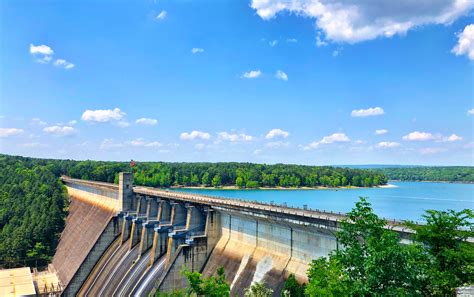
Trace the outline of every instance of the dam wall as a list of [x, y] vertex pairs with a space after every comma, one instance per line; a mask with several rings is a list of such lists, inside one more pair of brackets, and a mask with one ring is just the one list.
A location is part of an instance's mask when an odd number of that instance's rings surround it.
[[222, 235], [203, 270], [204, 276], [209, 276], [214, 274], [220, 266], [224, 267], [227, 281], [231, 284], [231, 295], [243, 295], [243, 289], [248, 287], [255, 282], [263, 282], [269, 287], [273, 288], [278, 295], [283, 284], [290, 273], [294, 273], [299, 282], [307, 282], [306, 272], [312, 259], [327, 255], [337, 247], [337, 242], [334, 234], [327, 230], [322, 230], [309, 226], [303, 227], [299, 225], [277, 223], [270, 217], [257, 218], [253, 216], [248, 216], [233, 212], [220, 211], [220, 215], [222, 230]]

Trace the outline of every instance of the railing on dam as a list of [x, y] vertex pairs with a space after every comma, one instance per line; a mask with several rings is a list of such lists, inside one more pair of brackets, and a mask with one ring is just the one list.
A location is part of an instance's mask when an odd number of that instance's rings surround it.
[[107, 197], [114, 199], [118, 199], [119, 186], [115, 184], [93, 181], [77, 179], [72, 178], [65, 176], [61, 176], [61, 180], [63, 181], [66, 186], [76, 189]]
[[[192, 203], [197, 203], [207, 205], [214, 207], [228, 207], [263, 211], [278, 214], [292, 216], [309, 219], [315, 219], [333, 222], [337, 224], [348, 217], [344, 213], [296, 207], [291, 207], [284, 205], [278, 205], [257, 201], [250, 201], [241, 199], [218, 197], [209, 196], [200, 194], [178, 192], [158, 189], [149, 187], [136, 186], [132, 188], [135, 193], [143, 195], [154, 196], [177, 200]], [[395, 231], [406, 233], [413, 233], [413, 231], [405, 226], [403, 221], [387, 220], [387, 228], [392, 229]]]

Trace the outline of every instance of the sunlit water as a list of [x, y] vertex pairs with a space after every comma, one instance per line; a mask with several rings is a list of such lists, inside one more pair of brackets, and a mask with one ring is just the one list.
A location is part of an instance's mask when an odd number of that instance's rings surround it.
[[208, 195], [266, 202], [273, 202], [277, 204], [287, 203], [288, 206], [301, 206], [306, 205], [310, 208], [339, 212], [348, 212], [355, 204], [359, 196], [368, 197], [376, 213], [384, 218], [407, 220], [421, 221], [421, 215], [428, 209], [444, 210], [449, 209], [458, 210], [474, 208], [474, 184], [431, 183], [417, 182], [389, 182], [396, 187], [384, 188], [346, 189], [330, 190], [224, 190], [202, 189], [179, 189], [179, 191], [192, 192]]

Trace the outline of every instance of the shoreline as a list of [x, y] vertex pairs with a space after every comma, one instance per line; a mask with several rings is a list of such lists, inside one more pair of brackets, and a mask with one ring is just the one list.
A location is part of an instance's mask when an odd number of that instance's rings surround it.
[[230, 190], [228, 191], [238, 190], [284, 190], [336, 190], [334, 191], [341, 190], [359, 189], [382, 188], [395, 188], [399, 186], [387, 183], [389, 184], [384, 185], [369, 187], [344, 186], [338, 187], [325, 187], [321, 186], [315, 187], [271, 187], [247, 188], [240, 188], [236, 186], [228, 186], [216, 187], [208, 186], [210, 187], [200, 186], [173, 186], [169, 188], [172, 189], [205, 190]]
[[430, 183], [442, 183], [459, 184], [474, 184], [474, 182], [466, 181], [429, 181], [411, 180], [400, 180], [392, 179], [388, 181], [399, 182], [413, 182]]

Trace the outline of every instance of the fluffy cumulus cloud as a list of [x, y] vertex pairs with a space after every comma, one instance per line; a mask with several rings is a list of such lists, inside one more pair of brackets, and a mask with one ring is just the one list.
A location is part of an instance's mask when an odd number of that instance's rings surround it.
[[252, 70], [247, 72], [246, 72], [240, 77], [242, 78], [251, 79], [260, 77], [262, 74], [263, 73], [259, 70]]
[[194, 139], [208, 140], [212, 137], [211, 136], [210, 134], [206, 132], [198, 131], [195, 130], [189, 133], [188, 132], [184, 132], [180, 134], [180, 139], [183, 140], [196, 140]]
[[30, 53], [34, 55], [38, 54], [42, 55], [49, 56], [53, 55], [54, 52], [52, 48], [46, 45], [38, 45], [36, 46], [32, 44], [30, 44]]
[[389, 132], [388, 131], [387, 129], [379, 129], [375, 131], [375, 135], [383, 135]]
[[353, 110], [351, 113], [352, 118], [353, 117], [360, 117], [377, 116], [382, 115], [385, 113], [383, 108], [379, 107], [376, 107], [372, 108], [365, 109]]
[[275, 129], [273, 129], [268, 132], [265, 137], [267, 139], [273, 139], [278, 137], [287, 138], [290, 134], [290, 133], [281, 129], [277, 128]]
[[0, 137], [4, 138], [14, 136], [19, 135], [23, 133], [24, 133], [24, 131], [23, 129], [15, 128], [0, 128]]
[[195, 54], [204, 52], [204, 49], [202, 48], [192, 48], [191, 51], [192, 54]]
[[139, 118], [141, 119], [137, 119], [136, 122], [137, 124], [148, 125], [152, 126], [157, 124], [158, 122], [158, 120], [151, 118]]
[[392, 148], [399, 147], [400, 145], [400, 143], [396, 142], [389, 142], [385, 141], [383, 142], [379, 142], [376, 146], [376, 147], [381, 148]]
[[474, 108], [469, 110], [468, 109], [468, 113], [467, 111], [468, 115], [474, 115]]
[[99, 110], [86, 110], [82, 115], [81, 119], [85, 121], [92, 122], [101, 122], [120, 121], [125, 115], [126, 114], [119, 109], [120, 108], [116, 108], [112, 110], [111, 109]]
[[281, 80], [288, 81], [288, 75], [284, 72], [281, 70], [277, 70], [275, 76], [276, 78]]
[[463, 139], [462, 137], [455, 134], [451, 134], [449, 137], [445, 137], [443, 140], [443, 141], [448, 142], [455, 142], [462, 141]]
[[75, 65], [74, 64], [67, 61], [63, 59], [57, 59], [54, 63], [53, 62], [54, 66], [66, 69], [71, 69], [75, 67]]
[[456, 56], [463, 55], [467, 55], [469, 59], [470, 60], [474, 60], [474, 24], [471, 24], [466, 26], [462, 32], [458, 34], [458, 41], [456, 45], [452, 50], [452, 54], [453, 52]]
[[157, 16], [156, 14], [155, 20], [160, 21], [160, 20], [164, 20], [167, 16], [167, 12], [164, 10], [162, 10]]
[[[46, 64], [50, 63], [53, 59], [54, 52], [52, 48], [46, 45], [38, 45], [30, 44], [30, 54], [33, 55], [38, 63]], [[75, 67], [75, 65], [74, 64], [69, 62], [64, 59], [56, 59], [53, 63], [54, 66], [65, 69], [71, 69]]]
[[253, 139], [253, 137], [249, 135], [242, 133], [239, 134], [235, 133], [221, 132], [219, 133], [218, 134], [218, 139], [220, 140], [234, 142], [245, 142], [252, 141]]
[[423, 25], [432, 24], [449, 24], [461, 16], [467, 14], [474, 5], [474, 1], [464, 0], [400, 0], [396, 1], [390, 0], [374, 0], [370, 1], [362, 0], [252, 0], [251, 6], [263, 20], [269, 20], [284, 12], [288, 12], [297, 15], [314, 19], [318, 32], [322, 31], [326, 39], [335, 42], [354, 43], [374, 39], [380, 37], [391, 37], [395, 35], [404, 35], [410, 30]]
[[410, 141], [424, 141], [433, 140], [437, 139], [437, 137], [431, 133], [415, 131], [403, 136], [403, 140]]
[[308, 150], [315, 149], [319, 148], [322, 145], [324, 145], [336, 143], [340, 143], [349, 142], [350, 138], [346, 135], [343, 133], [333, 133], [333, 134], [326, 136], [324, 136], [321, 140], [312, 142], [308, 145], [303, 147], [304, 150]]
[[73, 127], [67, 126], [63, 126], [57, 125], [55, 126], [51, 126], [43, 128], [43, 132], [57, 136], [66, 136], [73, 135], [76, 131]]

